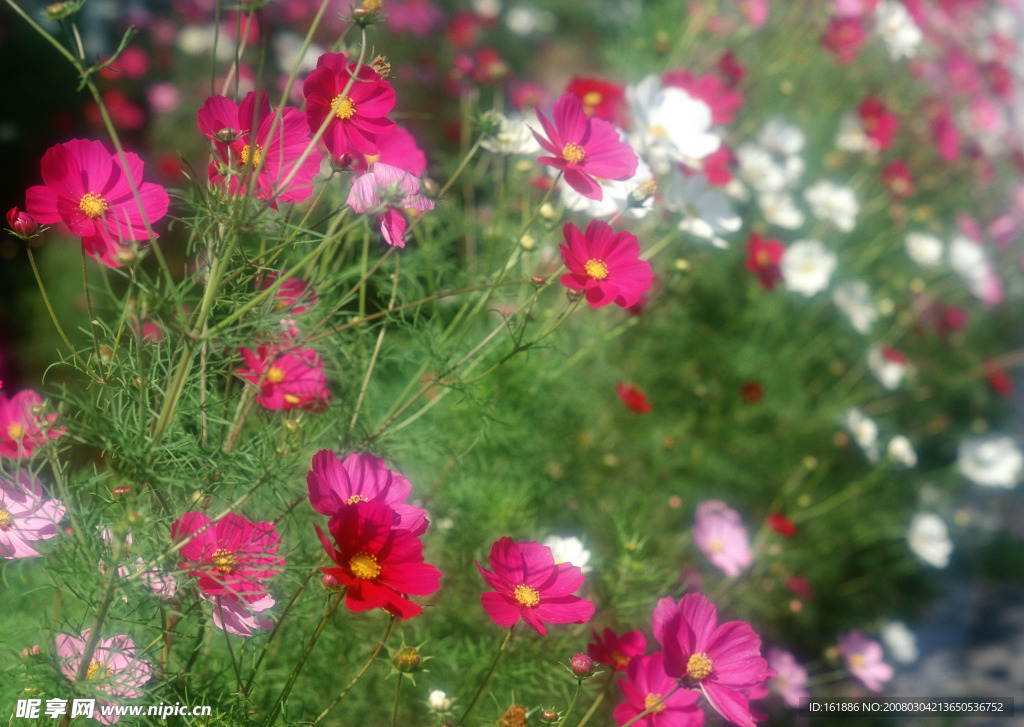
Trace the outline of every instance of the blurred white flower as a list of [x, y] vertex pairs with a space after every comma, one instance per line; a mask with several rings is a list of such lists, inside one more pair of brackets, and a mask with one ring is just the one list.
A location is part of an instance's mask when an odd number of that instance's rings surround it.
[[450, 710], [452, 706], [452, 701], [444, 691], [438, 690], [432, 690], [429, 695], [427, 702], [429, 709], [440, 712], [445, 712]]
[[901, 621], [891, 621], [881, 629], [880, 636], [885, 648], [892, 658], [898, 662], [908, 664], [915, 662], [919, 655], [915, 634]]
[[869, 285], [861, 279], [838, 284], [833, 292], [833, 302], [850, 320], [855, 330], [862, 334], [868, 334], [879, 315], [877, 309], [871, 300]]
[[837, 264], [837, 256], [826, 248], [819, 240], [798, 240], [787, 247], [780, 264], [780, 271], [787, 289], [810, 297], [826, 289]]
[[541, 148], [531, 130], [525, 117], [521, 116], [514, 116], [508, 117], [496, 112], [491, 112], [497, 117], [499, 126], [498, 130], [494, 135], [481, 140], [481, 146], [491, 152], [501, 154], [537, 154], [541, 152]]
[[921, 31], [904, 5], [896, 0], [882, 0], [875, 11], [876, 29], [888, 51], [891, 60], [914, 57], [923, 37]]
[[786, 192], [772, 191], [764, 191], [758, 194], [757, 200], [766, 222], [783, 228], [792, 230], [801, 227], [805, 220], [804, 214], [796, 205], [792, 196]]
[[811, 208], [812, 213], [818, 218], [830, 221], [841, 231], [848, 232], [854, 230], [859, 207], [851, 187], [837, 185], [827, 180], [822, 180], [807, 188], [804, 192], [804, 196]]
[[964, 236], [957, 236], [951, 241], [948, 254], [951, 267], [963, 280], [971, 294], [980, 300], [990, 303], [997, 303], [1002, 297], [1000, 280], [980, 244]]
[[603, 194], [601, 200], [593, 200], [578, 193], [562, 178], [559, 184], [560, 193], [567, 209], [578, 211], [595, 218], [604, 217], [621, 212], [625, 218], [639, 219], [647, 215], [655, 206], [656, 181], [650, 168], [643, 160], [639, 160], [636, 173], [628, 180], [601, 180], [600, 184]]
[[846, 152], [870, 152], [875, 151], [875, 147], [867, 135], [859, 118], [853, 114], [848, 114], [842, 117], [835, 139], [835, 145], [838, 150]]
[[977, 484], [988, 487], [1012, 488], [1016, 487], [1024, 470], [1024, 455], [1010, 436], [990, 435], [972, 438], [961, 443], [958, 449], [957, 468], [963, 475]]
[[941, 263], [943, 255], [943, 241], [932, 234], [919, 232], [911, 232], [906, 235], [905, 243], [908, 256], [915, 262], [923, 267], [932, 267]]
[[897, 435], [890, 440], [887, 451], [889, 457], [907, 468], [913, 468], [917, 463], [917, 454], [910, 440], [905, 435]]
[[867, 355], [867, 366], [883, 387], [889, 390], [894, 390], [900, 386], [907, 371], [907, 359], [900, 351], [884, 345], [874, 345], [869, 348]]
[[769, 152], [780, 157], [789, 157], [797, 155], [803, 150], [806, 139], [802, 130], [797, 126], [779, 119], [770, 119], [762, 128], [758, 135], [758, 142]]
[[686, 163], [690, 160], [699, 160], [716, 151], [721, 145], [721, 139], [711, 131], [712, 117], [710, 107], [702, 101], [691, 96], [680, 88], [662, 86], [660, 78], [652, 74], [627, 90], [627, 98], [634, 120], [634, 147], [640, 150], [652, 169], [659, 174], [669, 173], [673, 162]]
[[664, 204], [667, 209], [680, 212], [682, 216], [679, 229], [706, 240], [720, 248], [726, 248], [730, 245], [720, 235], [736, 232], [742, 226], [742, 218], [733, 210], [728, 198], [709, 184], [703, 175], [684, 177], [678, 170], [674, 170], [663, 191]]
[[559, 536], [553, 535], [545, 539], [542, 544], [550, 548], [556, 563], [569, 563], [580, 568], [582, 573], [590, 572], [592, 568], [588, 565], [591, 555], [590, 551], [585, 548], [580, 538], [572, 537], [563, 538]]
[[912, 551], [922, 560], [936, 568], [943, 568], [947, 566], [953, 549], [953, 545], [948, 536], [948, 529], [944, 521], [934, 513], [918, 513], [912, 518], [907, 535], [909, 545]]
[[852, 408], [842, 418], [842, 424], [850, 433], [869, 461], [873, 463], [877, 462], [880, 456], [878, 437], [878, 428], [876, 423], [857, 408]]

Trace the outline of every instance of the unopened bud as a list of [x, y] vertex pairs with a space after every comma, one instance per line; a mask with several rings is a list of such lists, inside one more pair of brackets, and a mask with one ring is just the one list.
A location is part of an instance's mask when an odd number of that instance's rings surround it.
[[520, 244], [522, 248], [529, 251], [534, 249], [536, 245], [536, 241], [535, 238], [528, 234], [524, 234], [520, 239]]
[[83, 4], [82, 0], [68, 0], [61, 2], [55, 2], [45, 8], [44, 14], [47, 19], [55, 21], [69, 17], [77, 12]]
[[116, 487], [112, 489], [112, 494], [115, 498], [119, 498], [126, 495], [130, 494], [132, 488], [128, 485], [121, 485]]
[[540, 714], [540, 718], [543, 722], [548, 723], [553, 723], [558, 721], [559, 717], [558, 712], [553, 709], [543, 709]]
[[40, 648], [38, 645], [34, 645], [31, 647], [26, 647], [22, 649], [21, 654], [22, 658], [27, 659], [40, 654]]
[[440, 188], [434, 179], [426, 177], [421, 180], [421, 192], [430, 197], [437, 197], [440, 192]]
[[298, 430], [300, 425], [296, 419], [289, 418], [285, 420], [283, 424], [286, 430], [290, 432], [294, 432]]
[[595, 667], [593, 659], [588, 655], [584, 653], [577, 653], [572, 659], [570, 665], [571, 673], [578, 679], [586, 679], [593, 676]]
[[544, 275], [533, 275], [530, 279], [531, 283], [537, 286], [543, 286], [547, 281]]
[[579, 300], [584, 296], [584, 292], [585, 291], [571, 288], [567, 288], [566, 293], [567, 297], [570, 302], [574, 302]]
[[421, 666], [423, 662], [423, 658], [416, 648], [412, 646], [403, 646], [393, 655], [392, 662], [399, 671], [405, 673], [412, 673], [418, 670]]
[[136, 262], [138, 258], [138, 251], [133, 247], [120, 247], [115, 254], [117, 262], [123, 265], [130, 265]]
[[324, 588], [329, 591], [340, 591], [343, 587], [342, 582], [333, 575], [325, 573], [322, 578], [322, 583]]
[[17, 236], [24, 239], [35, 235], [38, 229], [38, 224], [28, 213], [20, 210], [15, 206], [9, 210], [6, 216], [12, 232]]
[[540, 207], [539, 214], [545, 219], [550, 220], [554, 218], [555, 214], [555, 209], [550, 203], [546, 202]]
[[214, 133], [214, 138], [219, 142], [226, 144], [231, 144], [239, 138], [239, 133], [235, 128], [225, 127]]

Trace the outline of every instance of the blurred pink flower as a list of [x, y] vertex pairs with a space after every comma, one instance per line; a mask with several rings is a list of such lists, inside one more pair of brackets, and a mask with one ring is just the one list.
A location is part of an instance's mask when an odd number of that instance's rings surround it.
[[419, 179], [405, 170], [378, 162], [371, 165], [367, 173], [360, 176], [353, 184], [347, 202], [356, 213], [378, 212], [381, 232], [388, 245], [401, 248], [405, 246], [404, 234], [406, 227], [406, 220], [399, 210], [428, 211], [434, 209], [434, 202], [421, 194]]
[[560, 277], [561, 283], [571, 289], [584, 292], [589, 305], [595, 308], [614, 303], [625, 309], [635, 305], [650, 288], [653, 281], [653, 275], [650, 264], [640, 258], [640, 248], [636, 237], [627, 231], [615, 232], [607, 222], [592, 219], [583, 234], [572, 222], [562, 226], [565, 243], [559, 246], [562, 259], [569, 272]]
[[59, 500], [53, 499], [46, 500], [39, 479], [27, 471], [21, 470], [14, 474], [0, 477], [0, 556], [8, 559], [41, 556], [29, 542], [55, 537], [58, 533], [58, 525], [65, 512], [65, 506]]
[[[132, 639], [126, 635], [119, 635], [97, 643], [83, 680], [96, 691], [107, 695], [112, 699], [100, 698], [99, 702], [104, 705], [117, 704], [123, 699], [130, 699], [142, 696], [141, 688], [151, 677], [152, 665], [134, 656], [135, 649]], [[77, 637], [62, 633], [55, 638], [56, 650], [62, 674], [71, 682], [77, 681], [77, 675], [91, 630], [86, 629]], [[105, 725], [119, 721], [120, 715], [104, 715], [97, 709], [93, 717]]]
[[493, 590], [482, 594], [481, 602], [489, 617], [499, 626], [511, 627], [521, 619], [543, 636], [547, 634], [544, 623], [587, 623], [594, 613], [594, 603], [573, 594], [583, 585], [585, 579], [579, 567], [566, 563], [556, 564], [551, 549], [537, 542], [518, 543], [506, 536], [492, 544], [489, 560], [492, 571], [486, 570], [476, 561], [480, 574]]
[[416, 177], [422, 176], [426, 169], [427, 163], [425, 154], [419, 147], [415, 139], [411, 133], [401, 126], [396, 126], [393, 133], [380, 139], [378, 153], [371, 155], [356, 155], [353, 159], [352, 165], [359, 173], [365, 173], [371, 164], [381, 163], [404, 170]]
[[444, 12], [431, 0], [388, 0], [384, 21], [389, 30], [398, 33], [406, 33], [416, 36], [426, 36], [438, 29], [444, 23]]
[[242, 378], [259, 387], [258, 404], [269, 410], [289, 410], [293, 408], [321, 410], [330, 402], [331, 395], [326, 386], [322, 360], [313, 348], [300, 348], [282, 349], [274, 345], [259, 346], [256, 352], [246, 348], [240, 349], [240, 354], [247, 368], [238, 369], [234, 372]]
[[[641, 713], [659, 703], [664, 697], [677, 688], [676, 680], [665, 673], [663, 653], [656, 653], [651, 655], [634, 658], [629, 663], [626, 680], [620, 678], [618, 682], [626, 701], [615, 707], [613, 717], [618, 725], [623, 725], [634, 719]], [[701, 694], [698, 690], [679, 689], [644, 717], [632, 723], [638, 727], [699, 727], [704, 724], [705, 718], [704, 712], [697, 704]]]
[[212, 613], [214, 625], [229, 633], [242, 636], [251, 636], [255, 630], [263, 630], [273, 628], [273, 622], [258, 615], [275, 606], [275, 600], [267, 593], [256, 593], [237, 596], [230, 594], [215, 596], [200, 591], [200, 598], [212, 604]]
[[48, 439], [55, 439], [65, 432], [65, 428], [53, 424], [57, 417], [56, 413], [46, 414], [42, 413], [43, 405], [39, 394], [27, 388], [18, 392], [9, 399], [0, 393], [0, 458], [22, 459], [30, 457]]
[[848, 670], [870, 691], [879, 692], [883, 691], [883, 683], [891, 680], [895, 673], [891, 666], [883, 662], [883, 649], [879, 642], [869, 639], [859, 630], [855, 629], [839, 637], [839, 647]]
[[643, 654], [646, 649], [646, 639], [641, 631], [635, 630], [618, 635], [610, 628], [605, 628], [599, 637], [596, 630], [592, 630], [593, 640], [587, 647], [587, 652], [596, 662], [610, 666], [618, 672], [624, 672], [631, 660]]
[[799, 665], [792, 654], [773, 646], [767, 653], [767, 665], [777, 674], [769, 682], [770, 689], [779, 694], [787, 705], [793, 708], [799, 707], [800, 700], [809, 697], [809, 693], [806, 688], [808, 677], [807, 671]]
[[836, 61], [841, 64], [848, 64], [854, 61], [867, 38], [867, 33], [859, 18], [855, 17], [835, 17], [829, 22], [821, 42], [822, 46], [833, 55]]
[[749, 546], [749, 536], [738, 513], [719, 500], [710, 500], [697, 506], [694, 538], [697, 545], [713, 565], [730, 577], [735, 577], [752, 564], [753, 556]]

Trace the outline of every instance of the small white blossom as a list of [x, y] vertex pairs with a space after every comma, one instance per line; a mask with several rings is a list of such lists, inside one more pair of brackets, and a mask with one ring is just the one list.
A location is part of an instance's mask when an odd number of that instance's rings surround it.
[[905, 242], [907, 253], [912, 260], [923, 267], [933, 267], [942, 263], [943, 253], [943, 241], [930, 233], [916, 232], [911, 232], [906, 235]]
[[850, 433], [869, 461], [873, 463], [877, 462], [879, 458], [878, 427], [876, 423], [857, 408], [852, 408], [843, 417], [842, 424]]
[[916, 452], [910, 440], [905, 435], [896, 435], [890, 441], [887, 450], [888, 456], [892, 459], [905, 467], [910, 468], [915, 466], [918, 460]]
[[850, 320], [855, 329], [862, 334], [868, 334], [879, 315], [876, 306], [872, 303], [870, 289], [867, 283], [861, 280], [854, 280], [837, 285], [833, 293], [833, 302]]
[[986, 487], [1012, 488], [1016, 487], [1024, 470], [1024, 455], [1010, 436], [991, 435], [972, 438], [961, 443], [958, 449], [957, 467], [963, 475], [977, 484]]
[[837, 264], [837, 256], [826, 248], [819, 240], [801, 240], [793, 243], [786, 248], [780, 263], [780, 272], [787, 289], [801, 294], [807, 297], [811, 297], [827, 288]]
[[855, 152], [859, 153], [876, 151], [876, 146], [866, 133], [860, 120], [853, 114], [848, 114], [842, 117], [835, 139], [835, 145], [838, 150], [846, 152]]
[[797, 155], [803, 150], [806, 140], [804, 133], [799, 127], [779, 119], [772, 119], [767, 122], [758, 134], [758, 140], [763, 148], [776, 155], [785, 157]]
[[922, 560], [936, 568], [943, 568], [947, 566], [953, 549], [953, 545], [949, 538], [947, 526], [941, 518], [932, 513], [918, 513], [912, 519], [907, 536], [911, 550]]
[[765, 191], [758, 194], [757, 200], [766, 222], [787, 229], [793, 230], [802, 226], [805, 220], [804, 214], [796, 205], [791, 195], [785, 192]]
[[718, 150], [722, 140], [711, 131], [712, 115], [708, 105], [679, 88], [662, 86], [660, 78], [653, 74], [627, 90], [627, 98], [634, 120], [634, 146], [640, 150], [653, 170], [660, 174], [669, 173], [673, 162], [685, 163], [701, 159]]
[[898, 662], [905, 664], [913, 663], [918, 659], [919, 653], [915, 634], [901, 621], [891, 621], [881, 629], [880, 636], [886, 650], [892, 658]]
[[921, 31], [904, 5], [896, 0], [882, 0], [875, 11], [876, 29], [886, 46], [890, 59], [895, 60], [913, 57], [916, 53], [923, 36]]
[[582, 573], [586, 573], [592, 570], [588, 564], [591, 556], [590, 551], [585, 548], [580, 538], [572, 537], [563, 538], [559, 536], [553, 535], [545, 539], [542, 544], [550, 548], [554, 557], [555, 563], [569, 563], [580, 568]]
[[742, 226], [742, 218], [733, 210], [729, 200], [726, 196], [712, 187], [703, 175], [685, 177], [676, 170], [670, 177], [663, 193], [666, 208], [682, 214], [679, 229], [706, 240], [720, 248], [726, 248], [730, 245], [720, 235], [736, 232]]
[[567, 209], [581, 212], [593, 218], [598, 218], [620, 213], [626, 218], [639, 219], [647, 215], [655, 206], [654, 192], [657, 188], [654, 176], [650, 168], [643, 160], [639, 160], [636, 172], [632, 177], [626, 180], [601, 180], [600, 185], [603, 193], [601, 200], [594, 200], [578, 193], [562, 178], [559, 184], [560, 193]]
[[874, 345], [868, 350], [867, 359], [868, 368], [886, 390], [894, 390], [899, 387], [903, 380], [907, 370], [906, 356], [894, 349], [879, 345]]
[[446, 712], [450, 710], [452, 706], [452, 701], [444, 691], [438, 690], [432, 690], [429, 695], [427, 702], [429, 709], [439, 712]]
[[810, 206], [812, 212], [817, 218], [827, 220], [836, 226], [840, 231], [849, 232], [854, 229], [859, 207], [852, 189], [846, 186], [837, 185], [827, 180], [822, 180], [807, 188], [804, 193], [805, 198]]
[[482, 147], [494, 153], [503, 154], [537, 154], [541, 152], [541, 148], [524, 117], [520, 116], [507, 117], [497, 112], [491, 112], [498, 119], [499, 127], [495, 134], [484, 139], [480, 142]]
[[951, 241], [948, 254], [951, 267], [964, 282], [972, 295], [985, 302], [994, 303], [1001, 299], [1001, 284], [998, 276], [980, 244], [964, 236], [959, 235]]

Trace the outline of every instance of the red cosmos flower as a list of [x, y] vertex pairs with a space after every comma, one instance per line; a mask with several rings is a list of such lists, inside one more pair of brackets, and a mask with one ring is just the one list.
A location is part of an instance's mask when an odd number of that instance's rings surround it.
[[784, 514], [780, 512], [773, 512], [768, 515], [766, 521], [769, 528], [785, 537], [793, 537], [797, 531], [796, 525]]
[[618, 680], [626, 701], [616, 706], [613, 716], [618, 725], [625, 725], [647, 709], [655, 708], [643, 718], [631, 723], [637, 727], [699, 727], [705, 723], [704, 711], [696, 704], [701, 694], [695, 690], [677, 690], [659, 705], [662, 699], [676, 688], [676, 681], [665, 673], [663, 653], [657, 653], [633, 659], [629, 664], [627, 678]]
[[[29, 188], [26, 193], [26, 211], [40, 224], [65, 223], [75, 235], [81, 236], [85, 252], [108, 267], [119, 267], [118, 254], [125, 250], [128, 242], [144, 241], [157, 236], [150, 228], [166, 214], [169, 204], [169, 196], [161, 185], [143, 182], [143, 162], [136, 154], [128, 152], [124, 154], [128, 167], [126, 171], [118, 154], [110, 154], [101, 141], [75, 139], [49, 148], [40, 163], [44, 185]], [[132, 183], [138, 191], [137, 197], [132, 190]]]
[[858, 105], [857, 112], [864, 132], [878, 150], [886, 150], [892, 145], [894, 137], [900, 126], [899, 117], [892, 113], [888, 109], [877, 97], [868, 96]]
[[315, 133], [330, 113], [331, 119], [322, 138], [326, 147], [334, 157], [378, 154], [381, 139], [394, 131], [395, 123], [384, 117], [393, 109], [395, 102], [395, 90], [370, 67], [364, 65], [356, 72], [356, 64], [348, 62], [343, 53], [324, 53], [318, 60], [316, 67], [307, 77], [302, 88], [307, 102], [306, 112], [309, 128]]
[[606, 120], [614, 123], [620, 117], [624, 98], [624, 87], [620, 84], [598, 78], [575, 76], [569, 82], [566, 91], [580, 99], [583, 105], [584, 114]]
[[492, 544], [489, 560], [493, 572], [484, 569], [476, 562], [480, 574], [493, 590], [482, 594], [481, 602], [489, 617], [499, 626], [511, 627], [521, 619], [543, 636], [547, 634], [544, 623], [587, 623], [595, 611], [593, 602], [572, 594], [582, 586], [585, 579], [579, 567], [566, 563], [556, 564], [550, 548], [536, 542], [517, 543], [507, 536]]
[[915, 187], [913, 174], [906, 162], [901, 159], [897, 159], [886, 165], [881, 172], [881, 180], [888, 193], [893, 199], [902, 200], [908, 199], [914, 195]]
[[662, 81], [664, 86], [681, 88], [693, 97], [706, 103], [711, 110], [713, 124], [731, 124], [735, 119], [736, 113], [742, 106], [744, 101], [742, 92], [726, 83], [720, 78], [712, 74], [697, 76], [684, 69], [663, 72]]
[[956, 161], [960, 156], [960, 135], [955, 122], [951, 108], [943, 102], [936, 101], [928, 104], [926, 111], [930, 118], [930, 126], [936, 150], [945, 161], [950, 162]]
[[834, 17], [830, 22], [821, 41], [823, 47], [832, 53], [838, 63], [843, 64], [848, 64], [854, 61], [867, 38], [867, 33], [859, 17]]
[[746, 77], [747, 73], [747, 68], [738, 61], [733, 51], [730, 50], [723, 53], [716, 64], [716, 68], [730, 86], [735, 87], [741, 84]]
[[780, 263], [785, 251], [785, 246], [780, 240], [772, 238], [764, 238], [756, 232], [752, 232], [747, 243], [747, 258], [745, 264], [746, 269], [757, 276], [762, 286], [768, 290], [774, 290], [775, 286], [783, 280], [780, 268]]
[[756, 727], [745, 692], [774, 676], [760, 652], [761, 641], [747, 622], [733, 621], [718, 625], [717, 608], [700, 593], [684, 595], [678, 604], [669, 598], [660, 599], [652, 615], [654, 635], [664, 649], [665, 671], [669, 677], [686, 680], [688, 684], [699, 687], [713, 708], [727, 720], [741, 727]]
[[620, 637], [610, 628], [605, 628], [601, 637], [597, 634], [596, 630], [592, 630], [594, 641], [588, 644], [587, 652], [596, 662], [608, 665], [620, 672], [624, 672], [632, 659], [643, 654], [646, 649], [646, 639], [641, 631], [637, 630], [626, 632]]
[[48, 439], [55, 439], [66, 431], [64, 427], [52, 426], [57, 417], [56, 413], [47, 414], [37, 413], [42, 407], [42, 400], [36, 391], [26, 389], [18, 392], [9, 399], [0, 393], [0, 458], [23, 459], [31, 456]]
[[630, 146], [622, 141], [614, 126], [608, 121], [586, 116], [582, 100], [568, 93], [558, 98], [553, 107], [553, 123], [541, 113], [537, 114], [545, 135], [532, 132], [543, 149], [556, 156], [537, 158], [542, 163], [563, 171], [565, 180], [574, 190], [591, 199], [602, 200], [603, 192], [595, 177], [616, 180], [627, 180], [635, 174], [638, 164], [638, 158]]
[[213, 141], [217, 158], [210, 163], [208, 173], [211, 184], [222, 185], [227, 180], [230, 195], [245, 194], [245, 186], [255, 169], [259, 168], [255, 194], [258, 199], [270, 202], [275, 210], [278, 202], [301, 202], [313, 193], [313, 177], [319, 172], [320, 156], [312, 153], [298, 167], [297, 162], [309, 144], [310, 137], [302, 112], [294, 108], [282, 108], [279, 115], [271, 107], [266, 93], [261, 93], [258, 100], [255, 92], [249, 92], [240, 105], [220, 95], [208, 98], [198, 112], [198, 124], [205, 136]]
[[645, 414], [653, 411], [653, 406], [642, 391], [634, 385], [622, 382], [618, 382], [616, 388], [616, 393], [625, 406], [631, 411], [638, 414]]
[[323, 568], [323, 572], [347, 588], [346, 605], [353, 613], [380, 608], [402, 619], [408, 619], [422, 612], [422, 607], [414, 603], [404, 594], [429, 595], [438, 590], [441, 573], [437, 568], [424, 562], [421, 541], [413, 532], [397, 527], [397, 516], [393, 509], [381, 502], [358, 501], [344, 507], [330, 520], [329, 527], [334, 543], [316, 526], [316, 530], [325, 549], [337, 567]]
[[764, 394], [764, 389], [763, 385], [756, 381], [749, 381], [743, 383], [740, 388], [740, 393], [744, 400], [751, 404], [758, 404], [763, 400]]
[[1005, 398], [1011, 397], [1014, 391], [1014, 386], [1012, 378], [992, 360], [985, 360], [984, 365], [986, 380], [991, 389], [998, 395]]
[[177, 565], [199, 579], [198, 586], [206, 595], [243, 597], [267, 594], [264, 581], [276, 575], [285, 561], [278, 553], [280, 538], [271, 522], [254, 523], [235, 513], [230, 513], [212, 525], [209, 517], [201, 512], [188, 512], [176, 520], [171, 527], [172, 540], [176, 542], [192, 537], [179, 551], [184, 560]]
[[614, 232], [608, 223], [598, 220], [591, 220], [583, 234], [573, 223], [567, 223], [563, 228], [565, 243], [559, 247], [563, 262], [570, 272], [561, 276], [561, 283], [570, 289], [583, 291], [590, 306], [596, 308], [613, 302], [626, 309], [637, 303], [652, 284], [653, 274], [649, 263], [640, 259], [640, 248], [636, 237], [628, 232]]
[[330, 402], [331, 396], [326, 387], [322, 361], [318, 353], [312, 348], [297, 348], [283, 352], [276, 345], [260, 346], [255, 353], [247, 348], [241, 348], [240, 354], [247, 367], [234, 372], [242, 378], [261, 388], [257, 400], [260, 405], [269, 410], [288, 410], [294, 408], [321, 410]]
[[312, 458], [310, 470], [307, 475], [307, 483], [311, 505], [318, 512], [332, 517], [340, 512], [345, 506], [368, 501], [379, 502], [390, 507], [398, 517], [397, 527], [410, 531], [417, 536], [425, 532], [428, 522], [424, 510], [405, 503], [413, 485], [401, 474], [388, 468], [384, 460], [367, 453], [361, 454], [352, 453], [340, 461], [333, 451], [325, 449], [317, 452]]

